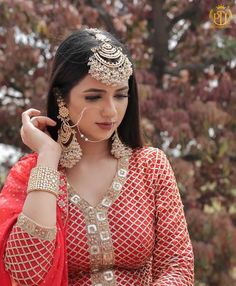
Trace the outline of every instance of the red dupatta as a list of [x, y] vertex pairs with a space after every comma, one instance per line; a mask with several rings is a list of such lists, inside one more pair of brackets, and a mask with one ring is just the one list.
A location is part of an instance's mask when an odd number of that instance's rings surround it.
[[[33, 153], [24, 157], [14, 165], [10, 172], [0, 195], [0, 271], [0, 277], [1, 285], [6, 286], [18, 285], [11, 278], [9, 274], [5, 269], [4, 260], [4, 254], [6, 243], [12, 228], [16, 221], [19, 214], [22, 210], [26, 195], [26, 190], [31, 169], [37, 164], [37, 154]], [[66, 261], [65, 232], [65, 227], [62, 218], [62, 210], [57, 205], [57, 229], [56, 248], [52, 267], [46, 276], [44, 281], [38, 286], [68, 286], [68, 273]]]

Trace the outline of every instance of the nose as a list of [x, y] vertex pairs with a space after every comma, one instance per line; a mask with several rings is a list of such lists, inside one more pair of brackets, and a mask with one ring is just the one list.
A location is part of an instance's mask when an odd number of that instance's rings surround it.
[[102, 115], [103, 117], [112, 118], [116, 117], [117, 113], [117, 110], [116, 105], [113, 99], [111, 98], [108, 99], [103, 102], [102, 111]]

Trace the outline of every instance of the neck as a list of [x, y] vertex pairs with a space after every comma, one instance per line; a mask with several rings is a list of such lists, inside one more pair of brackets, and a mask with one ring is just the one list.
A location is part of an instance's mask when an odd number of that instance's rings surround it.
[[85, 158], [91, 160], [97, 160], [109, 157], [111, 156], [110, 151], [110, 144], [109, 140], [105, 140], [100, 142], [93, 142], [85, 141], [78, 136], [77, 137], [78, 143], [80, 144], [82, 151], [83, 155], [82, 158]]

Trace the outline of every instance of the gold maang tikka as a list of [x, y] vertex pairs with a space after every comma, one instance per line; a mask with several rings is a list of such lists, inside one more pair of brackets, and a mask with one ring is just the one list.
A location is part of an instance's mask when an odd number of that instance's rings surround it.
[[[90, 66], [88, 73], [94, 78], [108, 85], [115, 86], [123, 83], [128, 81], [133, 72], [132, 65], [130, 61], [127, 56], [123, 52], [121, 47], [115, 46], [109, 38], [103, 34], [100, 30], [96, 29], [88, 29], [88, 31], [93, 33], [96, 39], [100, 41], [100, 45], [91, 49], [93, 53], [90, 57], [88, 62], [88, 66]], [[118, 159], [124, 156], [128, 156], [132, 153], [132, 149], [124, 145], [121, 141], [118, 135], [118, 131], [116, 129], [112, 139], [112, 144], [111, 153], [114, 157]]]
[[89, 70], [89, 74], [94, 78], [108, 85], [116, 86], [124, 82], [128, 82], [129, 77], [131, 76], [133, 72], [131, 63], [127, 56], [122, 52], [122, 48], [116, 46], [112, 43], [110, 39], [100, 32], [101, 33], [94, 33], [97, 40], [101, 41], [100, 45], [91, 49], [93, 55], [89, 57], [88, 65], [90, 66]]
[[61, 120], [61, 126], [59, 130], [58, 131], [58, 139], [57, 141], [60, 145], [62, 149], [61, 157], [59, 162], [61, 166], [67, 168], [71, 168], [76, 164], [78, 163], [82, 156], [82, 151], [80, 146], [76, 138], [76, 131], [73, 126], [70, 125], [69, 111], [65, 104], [64, 100], [63, 99], [60, 95], [59, 96], [60, 92], [58, 89], [55, 89], [57, 100], [59, 112], [57, 118]]

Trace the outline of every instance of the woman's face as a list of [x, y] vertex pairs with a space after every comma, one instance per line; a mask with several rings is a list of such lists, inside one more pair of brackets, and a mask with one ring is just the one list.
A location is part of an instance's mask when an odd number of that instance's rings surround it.
[[128, 82], [115, 87], [104, 84], [88, 75], [78, 83], [71, 91], [69, 95], [68, 110], [69, 108], [70, 117], [74, 124], [78, 121], [82, 113], [82, 117], [78, 125], [80, 131], [90, 140], [101, 140], [110, 138], [113, 133], [123, 120], [128, 104]]

